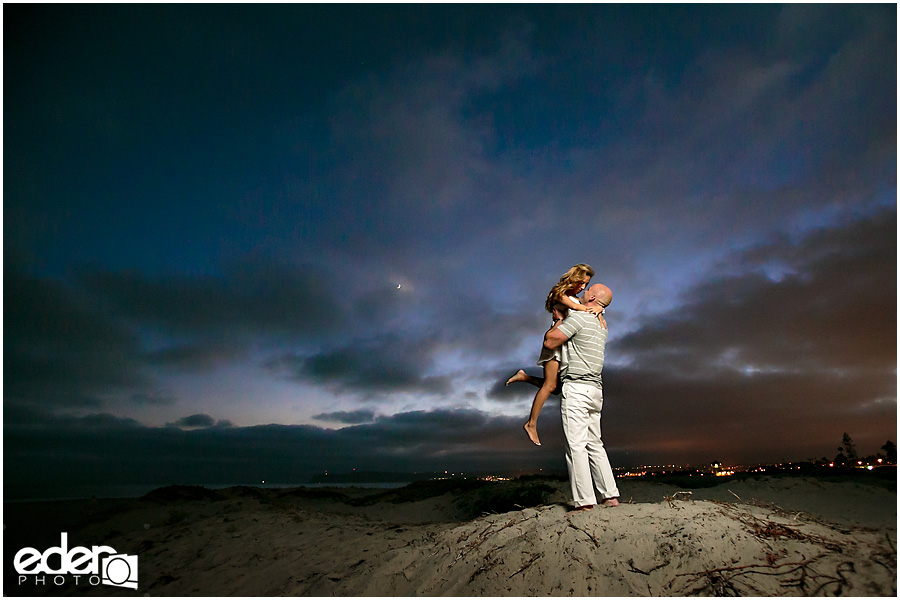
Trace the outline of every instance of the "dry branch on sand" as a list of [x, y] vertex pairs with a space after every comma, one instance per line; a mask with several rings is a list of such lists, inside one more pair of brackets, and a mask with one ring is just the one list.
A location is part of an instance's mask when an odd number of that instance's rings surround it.
[[[852, 571], [854, 564], [846, 562], [840, 563], [836, 569], [837, 577], [812, 572], [810, 565], [825, 556], [824, 553], [803, 561], [778, 564], [758, 564], [724, 567], [693, 573], [680, 573], [675, 577], [690, 577], [686, 585], [691, 585], [702, 580], [703, 584], [687, 591], [686, 595], [698, 595], [704, 592], [716, 596], [731, 595], [747, 595], [747, 592], [758, 595], [763, 595], [749, 580], [738, 581], [739, 578], [754, 575], [771, 576], [784, 579], [779, 581], [781, 587], [799, 587], [805, 595], [817, 595], [828, 584], [837, 584], [834, 595], [840, 595], [848, 581], [841, 574], [846, 566]], [[813, 589], [807, 580], [808, 577], [814, 580], [824, 579], [823, 583]], [[785, 579], [787, 575], [796, 575], [794, 579]]]

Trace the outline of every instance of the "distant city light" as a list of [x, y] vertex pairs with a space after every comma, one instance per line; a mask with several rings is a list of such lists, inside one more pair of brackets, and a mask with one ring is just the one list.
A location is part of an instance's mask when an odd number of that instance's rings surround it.
[[694, 465], [639, 465], [626, 468], [622, 467], [612, 469], [617, 477], [634, 478], [659, 476], [668, 474], [692, 477], [696, 474], [702, 477], [709, 475], [715, 477], [729, 477], [752, 473], [775, 473], [797, 471], [803, 472], [808, 469], [837, 468], [857, 468], [872, 471], [877, 467], [887, 466], [895, 463], [882, 458], [878, 459], [873, 458], [859, 461], [854, 465], [852, 461], [846, 464], [812, 460], [801, 462], [784, 462], [768, 464], [740, 465], [723, 463], [718, 461], [708, 463], [703, 467], [698, 468]]
[[620, 475], [623, 477], [641, 477], [646, 475], [648, 471], [643, 471], [635, 472], [629, 471], [622, 474]]

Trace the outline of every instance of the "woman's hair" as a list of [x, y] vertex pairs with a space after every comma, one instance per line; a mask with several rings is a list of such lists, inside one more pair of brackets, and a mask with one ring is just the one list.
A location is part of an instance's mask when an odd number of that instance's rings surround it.
[[589, 277], [594, 277], [594, 270], [588, 264], [577, 264], [568, 270], [553, 287], [548, 295], [545, 305], [546, 311], [553, 313], [553, 307], [558, 303], [560, 297], [567, 292], [575, 287]]

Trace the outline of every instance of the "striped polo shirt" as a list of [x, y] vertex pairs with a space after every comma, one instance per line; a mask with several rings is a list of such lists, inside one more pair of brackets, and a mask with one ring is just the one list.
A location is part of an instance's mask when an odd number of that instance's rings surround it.
[[565, 343], [568, 354], [568, 362], [561, 375], [563, 382], [568, 381], [593, 385], [602, 389], [601, 375], [604, 361], [605, 346], [607, 338], [607, 330], [601, 326], [599, 319], [591, 313], [573, 310], [557, 328], [569, 338]]

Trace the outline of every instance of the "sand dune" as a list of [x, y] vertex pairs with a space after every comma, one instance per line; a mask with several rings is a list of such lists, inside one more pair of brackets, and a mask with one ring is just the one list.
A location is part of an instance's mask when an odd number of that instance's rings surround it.
[[[105, 543], [140, 558], [140, 587], [137, 592], [106, 586], [67, 586], [56, 593], [91, 595], [316, 596], [485, 596], [812, 595], [896, 596], [896, 490], [855, 483], [831, 483], [805, 478], [761, 478], [677, 494], [679, 489], [643, 481], [621, 482], [623, 506], [576, 513], [567, 511], [565, 482], [541, 479], [499, 483], [467, 482], [425, 482], [397, 490], [291, 490], [164, 488], [137, 500], [58, 503], [60, 526], [70, 526], [71, 545]], [[4, 594], [41, 593], [40, 586], [17, 586], [6, 576]], [[6, 505], [6, 522], [15, 506]]]

